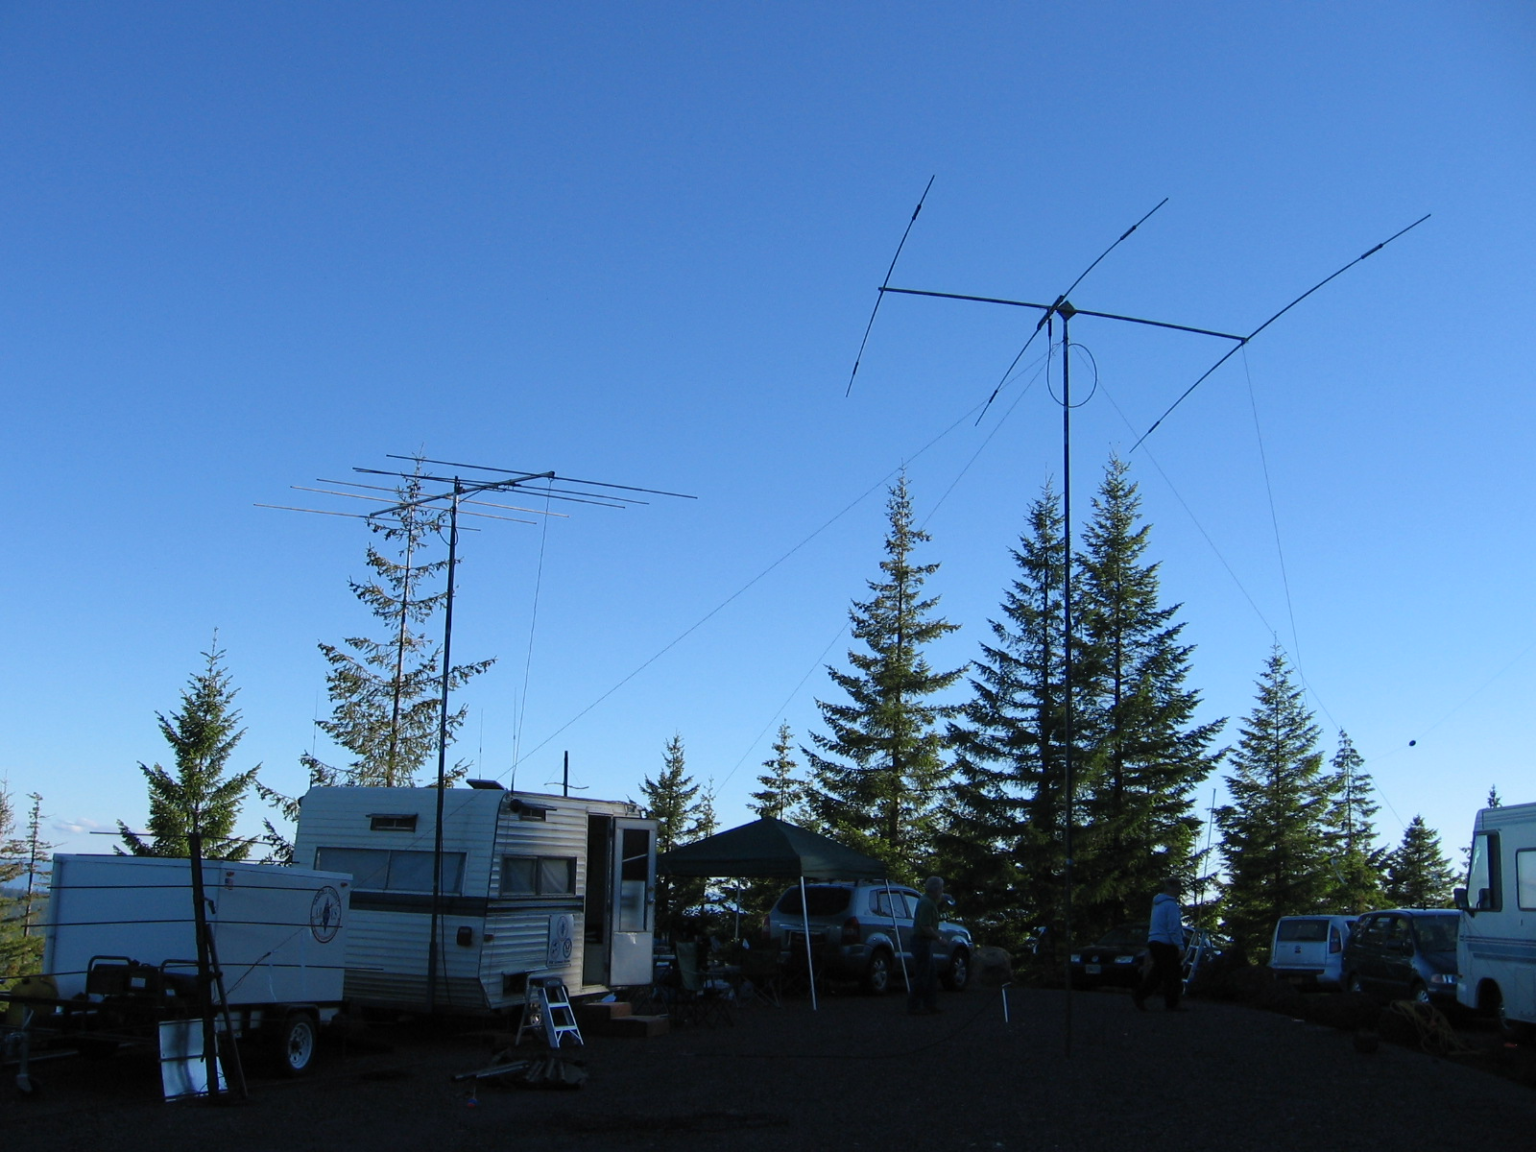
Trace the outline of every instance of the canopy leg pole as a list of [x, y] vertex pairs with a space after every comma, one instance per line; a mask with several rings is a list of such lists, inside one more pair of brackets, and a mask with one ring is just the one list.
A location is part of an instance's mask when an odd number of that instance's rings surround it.
[[799, 879], [807, 961], [813, 1012], [819, 1011], [816, 988], [813, 955], [810, 934], [807, 897], [804, 877], [802, 873]]
[[890, 908], [892, 925], [898, 959], [901, 967], [904, 983], [908, 992], [911, 993], [911, 982], [905, 958], [906, 953], [901, 939], [899, 923], [896, 917], [894, 903], [895, 895], [890, 891], [888, 876], [885, 881], [886, 885], [886, 899]]

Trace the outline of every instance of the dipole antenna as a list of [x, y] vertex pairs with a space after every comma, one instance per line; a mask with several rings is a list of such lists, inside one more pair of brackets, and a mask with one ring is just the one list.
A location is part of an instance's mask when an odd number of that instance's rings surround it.
[[[1229, 340], [1233, 346], [1181, 394], [1132, 447], [1133, 452], [1194, 389], [1217, 370], [1224, 362], [1287, 312], [1334, 279], [1429, 218], [1428, 214], [1374, 246], [1307, 290], [1246, 335], [1140, 317], [1076, 308], [1068, 298], [1094, 268], [1168, 201], [1166, 197], [1108, 246], [1051, 304], [969, 294], [891, 287], [890, 282], [896, 258], [878, 291], [875, 313], [887, 293], [1031, 309], [1041, 312], [1039, 322], [987, 400], [983, 415], [1043, 327], [1050, 342], [1054, 337], [1054, 320], [1060, 317], [1063, 334], [1061, 345], [1062, 359], [1063, 565], [1063, 672], [1064, 676], [1063, 769], [1063, 814], [1062, 818], [1065, 997], [1064, 1047], [1067, 1057], [1072, 1055], [1073, 1005], [1070, 955], [1073, 923], [1072, 898], [1074, 807], [1073, 745], [1074, 735], [1073, 665], [1071, 465], [1071, 357], [1070, 322], [1079, 315]], [[896, 252], [898, 259], [918, 213], [914, 212]], [[861, 359], [870, 334], [868, 328], [859, 353]]]
[[[403, 524], [421, 512], [446, 513], [448, 548], [438, 723], [434, 857], [427, 979], [427, 1013], [435, 1013], [441, 940], [444, 816], [450, 690], [452, 679], [451, 645], [461, 516], [529, 523], [536, 521], [464, 509], [485, 507], [536, 514], [561, 515], [477, 498], [510, 492], [539, 483], [538, 494], [549, 500], [622, 510], [633, 504], [647, 504], [642, 495], [695, 499], [685, 494], [558, 475], [555, 471], [533, 472], [482, 465], [431, 460], [426, 457], [386, 454], [388, 459], [414, 462], [414, 472], [354, 466], [354, 473], [393, 478], [413, 486], [411, 498], [400, 500], [398, 489], [343, 481], [318, 481], [363, 492], [294, 487], [300, 490], [378, 502], [386, 505], [365, 514], [261, 504], [257, 506], [363, 519], [373, 528]], [[422, 471], [423, 464], [447, 465], [455, 470], [451, 476]], [[392, 713], [392, 725], [399, 725], [399, 707]], [[397, 498], [370, 494], [394, 491]], [[422, 485], [437, 486], [421, 493]], [[391, 748], [398, 737], [392, 731]]]

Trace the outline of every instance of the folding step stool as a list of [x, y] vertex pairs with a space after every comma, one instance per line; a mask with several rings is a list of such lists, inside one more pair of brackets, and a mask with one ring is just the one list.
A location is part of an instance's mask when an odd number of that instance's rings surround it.
[[513, 1046], [519, 1045], [526, 1031], [542, 1028], [549, 1049], [558, 1049], [565, 1035], [572, 1036], [578, 1045], [584, 1044], [565, 985], [559, 977], [529, 977], [522, 1017]]

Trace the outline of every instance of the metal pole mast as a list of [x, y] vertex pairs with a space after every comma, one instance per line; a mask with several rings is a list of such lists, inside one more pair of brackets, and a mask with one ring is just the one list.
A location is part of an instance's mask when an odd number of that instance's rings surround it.
[[1066, 986], [1065, 1007], [1065, 1055], [1071, 1057], [1073, 1003], [1070, 960], [1071, 952], [1073, 905], [1072, 893], [1074, 784], [1073, 769], [1074, 716], [1073, 647], [1071, 466], [1071, 413], [1069, 320], [1073, 309], [1064, 300], [1057, 310], [1063, 321], [1063, 518], [1063, 559], [1064, 685], [1065, 699], [1064, 722], [1063, 838], [1064, 866], [1063, 878], [1064, 900]]
[[430, 930], [427, 993], [427, 1009], [429, 1016], [435, 1012], [438, 970], [441, 911], [443, 845], [443, 827], [446, 785], [446, 757], [451, 666], [451, 645], [456, 569], [456, 552], [458, 536], [458, 509], [463, 490], [461, 482], [455, 475], [449, 517], [449, 546], [442, 668], [434, 842], [433, 886]]

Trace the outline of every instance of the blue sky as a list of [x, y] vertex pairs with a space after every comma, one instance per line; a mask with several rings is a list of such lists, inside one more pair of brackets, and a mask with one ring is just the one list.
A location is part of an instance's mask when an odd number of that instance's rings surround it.
[[[1508, 801], [1531, 800], [1530, 701], [1536, 690], [1530, 487], [1518, 479], [1534, 420], [1536, 10], [1524, 3], [1268, 5], [57, 5], [0, 5], [0, 341], [9, 545], [0, 573], [0, 769], [14, 795], [38, 790], [62, 848], [107, 850], [88, 830], [147, 814], [139, 762], [167, 758], [156, 729], [217, 629], [249, 728], [232, 767], [259, 763], [272, 786], [296, 790], [325, 697], [317, 645], [370, 627], [346, 583], [363, 572], [360, 523], [257, 508], [306, 501], [288, 488], [410, 453], [681, 491], [699, 499], [576, 513], [547, 530], [498, 523], [466, 537], [454, 653], [500, 660], [463, 698], [472, 711], [457, 750], [485, 774], [537, 789], [558, 778], [562, 751], [592, 796], [636, 796], [674, 732], [734, 823], [781, 718], [804, 740], [848, 643], [838, 632], [879, 559], [885, 482], [906, 463], [945, 617], [964, 626], [932, 655], [945, 668], [970, 660], [998, 604], [1027, 502], [1061, 476], [1058, 411], [1030, 366], [977, 428], [972, 418], [1034, 321], [1010, 309], [888, 298], [851, 397], [843, 390], [877, 287], [922, 186], [937, 177], [893, 282], [910, 287], [1048, 301], [1154, 203], [1170, 201], [1073, 294], [1078, 306], [1245, 333], [1323, 276], [1428, 212], [1432, 218], [1295, 309], [1211, 377], [1132, 458], [1168, 600], [1180, 602], [1206, 717], [1245, 715], [1271, 642], [1284, 644], [1306, 678], [1330, 754], [1340, 725], [1354, 736], [1385, 799], [1378, 829], [1392, 842], [1416, 812], [1457, 846], [1492, 783]], [[1217, 342], [1080, 319], [1072, 333], [1097, 362], [1100, 389], [1075, 413], [1074, 480], [1080, 514], [1100, 474], [1224, 348]]]

